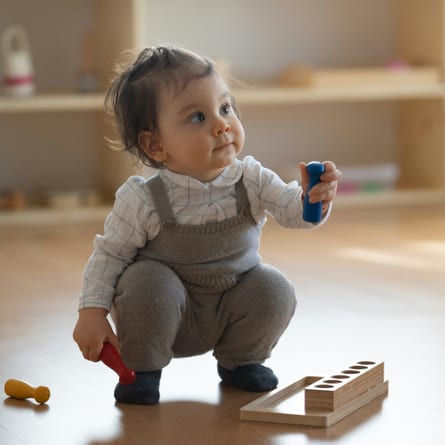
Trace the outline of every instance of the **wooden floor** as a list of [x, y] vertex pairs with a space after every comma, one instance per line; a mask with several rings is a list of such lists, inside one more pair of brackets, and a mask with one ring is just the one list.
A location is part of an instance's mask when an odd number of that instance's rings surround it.
[[91, 445], [119, 444], [182, 445], [248, 445], [327, 444], [444, 444], [445, 425], [445, 208], [417, 208], [393, 210], [356, 210], [338, 209], [324, 228], [310, 232], [291, 232], [268, 224], [263, 237], [262, 252], [264, 260], [281, 268], [295, 282], [300, 305], [293, 320], [268, 363], [280, 377], [281, 388], [307, 375], [332, 375], [359, 360], [383, 360], [390, 395], [370, 404], [328, 429], [239, 421], [239, 408], [259, 396], [221, 386], [216, 373], [216, 364], [211, 354], [173, 361], [164, 371], [161, 383], [161, 404], [153, 407], [117, 406], [112, 396], [117, 377], [103, 365], [84, 361], [71, 338], [82, 271], [91, 250], [92, 237], [101, 227], [85, 226], [31, 230], [0, 229], [0, 386], [10, 377], [50, 387], [52, 395], [47, 405], [11, 399], [4, 395], [0, 403], [0, 444]]

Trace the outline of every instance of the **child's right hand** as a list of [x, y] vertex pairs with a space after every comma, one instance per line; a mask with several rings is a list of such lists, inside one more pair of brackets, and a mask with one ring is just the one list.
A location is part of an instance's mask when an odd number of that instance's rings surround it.
[[108, 312], [104, 309], [98, 308], [87, 308], [79, 310], [79, 317], [73, 332], [73, 338], [78, 345], [85, 359], [96, 362], [99, 361], [104, 342], [110, 342], [119, 352], [119, 342], [117, 337], [114, 333], [107, 317]]

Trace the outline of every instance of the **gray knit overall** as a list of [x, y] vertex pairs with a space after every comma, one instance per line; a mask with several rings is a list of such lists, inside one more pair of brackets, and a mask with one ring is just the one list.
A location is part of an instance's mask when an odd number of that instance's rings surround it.
[[236, 184], [237, 215], [223, 221], [201, 225], [180, 225], [176, 223], [162, 179], [157, 175], [146, 182], [161, 221], [161, 229], [158, 235], [139, 251], [134, 262], [123, 273], [117, 285], [114, 303], [115, 320], [120, 342], [122, 356], [126, 364], [137, 371], [149, 371], [161, 369], [167, 365], [172, 358], [196, 355], [212, 350], [219, 363], [225, 368], [232, 369], [245, 364], [261, 363], [270, 356], [271, 351], [286, 328], [295, 310], [296, 302], [293, 287], [283, 274], [276, 269], [260, 262], [258, 251], [260, 239], [260, 229], [251, 215], [247, 194], [241, 179]]

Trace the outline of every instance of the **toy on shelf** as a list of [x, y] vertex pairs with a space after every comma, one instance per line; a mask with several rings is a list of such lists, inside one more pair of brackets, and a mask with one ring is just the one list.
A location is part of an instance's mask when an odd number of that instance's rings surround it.
[[26, 206], [26, 197], [24, 193], [19, 190], [13, 189], [9, 190], [0, 190], [0, 210], [23, 210]]
[[383, 164], [347, 166], [341, 166], [342, 175], [342, 179], [338, 186], [338, 193], [362, 192], [365, 193], [374, 193], [393, 190], [396, 186], [400, 175], [400, 169], [396, 164], [390, 163], [381, 163]]
[[254, 401], [242, 407], [240, 411], [241, 420], [289, 424], [320, 427], [328, 427], [341, 420], [355, 411], [381, 396], [386, 396], [388, 392], [388, 381], [384, 381], [384, 362], [360, 361], [338, 373], [326, 378], [308, 376], [281, 390], [277, 389]]
[[78, 87], [80, 92], [85, 93], [89, 93], [98, 91], [100, 86], [96, 68], [96, 44], [93, 32], [89, 30], [84, 32], [82, 36], [81, 49], [81, 64], [78, 79]]
[[26, 31], [22, 26], [16, 25], [10, 25], [3, 33], [1, 41], [1, 48], [3, 75], [3, 85], [6, 93], [13, 96], [28, 96], [33, 94], [35, 89], [34, 84], [34, 73], [30, 48]]
[[33, 387], [26, 382], [14, 379], [10, 379], [6, 381], [4, 386], [4, 390], [7, 395], [11, 397], [19, 399], [23, 399], [34, 398], [37, 402], [41, 404], [45, 403], [49, 400], [50, 396], [50, 391], [48, 387], [43, 386]]
[[309, 197], [308, 193], [311, 188], [315, 185], [320, 182], [320, 177], [324, 172], [325, 169], [323, 164], [319, 162], [314, 161], [307, 164], [306, 169], [309, 176], [309, 184], [308, 189], [304, 198], [303, 211], [303, 219], [309, 222], [316, 223], [320, 221], [322, 217], [322, 202], [312, 203], [309, 202]]
[[101, 200], [99, 192], [92, 188], [56, 188], [50, 189], [42, 190], [41, 194], [42, 200], [47, 206], [56, 209], [75, 209], [87, 207], [94, 207], [100, 205]]
[[130, 384], [134, 382], [136, 378], [136, 375], [134, 371], [126, 367], [121, 358], [118, 352], [109, 342], [105, 342], [101, 353], [100, 360], [109, 367], [116, 372], [119, 376], [119, 382], [122, 384]]

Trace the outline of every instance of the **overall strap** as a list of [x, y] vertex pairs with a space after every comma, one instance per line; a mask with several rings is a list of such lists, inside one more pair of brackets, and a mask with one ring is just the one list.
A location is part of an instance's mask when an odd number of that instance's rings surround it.
[[147, 181], [147, 185], [152, 196], [155, 208], [160, 218], [161, 222], [175, 221], [174, 217], [169, 200], [168, 195], [163, 182], [160, 176], [156, 175]]
[[245, 187], [243, 183], [243, 176], [241, 176], [241, 177], [237, 182], [235, 185], [235, 193], [237, 204], [237, 212], [239, 213], [245, 206], [249, 204], [249, 202], [247, 192]]

